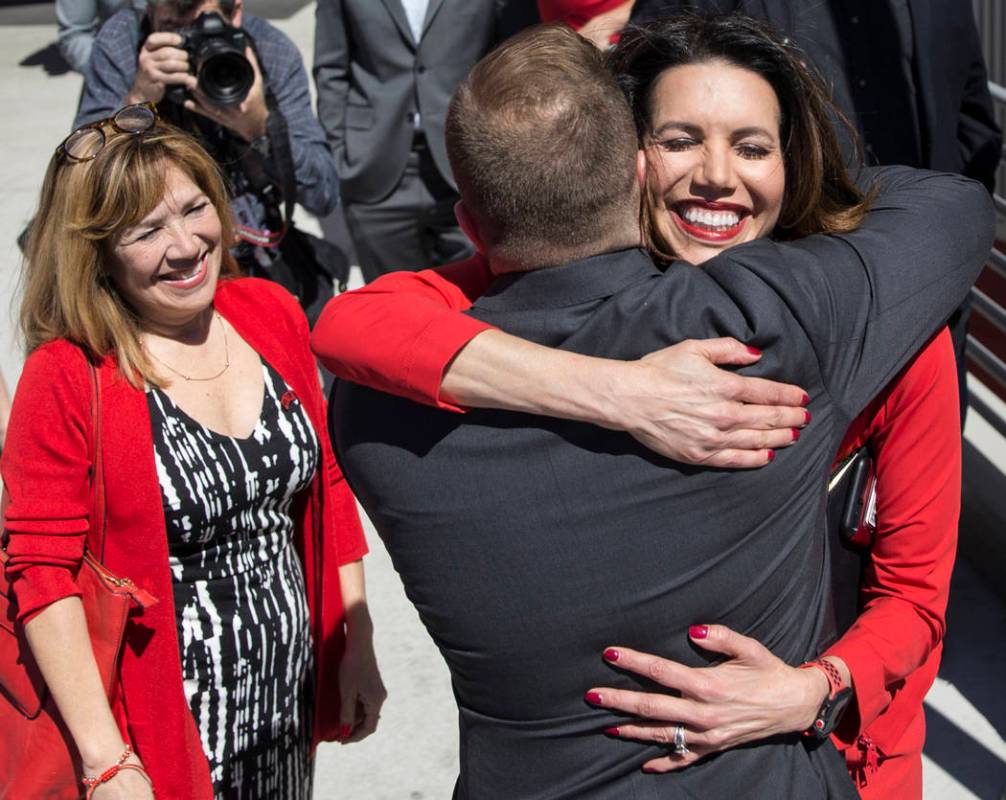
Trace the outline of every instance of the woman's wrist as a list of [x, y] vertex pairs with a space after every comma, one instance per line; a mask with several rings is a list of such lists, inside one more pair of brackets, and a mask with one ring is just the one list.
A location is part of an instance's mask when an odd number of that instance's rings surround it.
[[570, 371], [572, 381], [561, 393], [562, 401], [567, 404], [562, 415], [567, 418], [589, 423], [612, 430], [629, 431], [632, 423], [627, 412], [627, 404], [618, 401], [625, 398], [625, 387], [635, 379], [632, 362], [582, 356], [583, 361]]
[[358, 637], [364, 636], [368, 637], [372, 637], [373, 631], [373, 622], [368, 609], [367, 604], [359, 604], [348, 610], [345, 615], [345, 620], [347, 636]]
[[794, 668], [794, 672], [799, 676], [801, 690], [798, 696], [803, 699], [798, 705], [799, 712], [794, 719], [793, 732], [801, 732], [809, 729], [814, 722], [822, 705], [830, 695], [831, 689], [828, 679], [820, 669], [808, 669]]
[[[121, 734], [116, 731], [114, 736], [94, 737], [83, 743], [78, 743], [78, 750], [81, 756], [82, 765], [84, 774], [91, 776], [99, 775], [119, 761], [122, 757], [127, 746], [123, 742]], [[130, 752], [123, 763], [139, 763], [134, 753]]]

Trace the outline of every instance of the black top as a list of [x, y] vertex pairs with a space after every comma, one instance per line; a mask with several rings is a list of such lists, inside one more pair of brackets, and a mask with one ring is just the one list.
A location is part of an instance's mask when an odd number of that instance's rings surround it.
[[158, 474], [163, 500], [185, 693], [208, 760], [215, 798], [226, 800], [282, 797], [286, 800], [308, 800], [312, 784], [311, 745], [313, 698], [313, 651], [304, 576], [294, 542], [294, 524], [289, 512], [293, 499], [315, 476], [319, 454], [317, 438], [300, 403], [284, 409], [282, 398], [290, 388], [275, 369], [263, 362], [263, 406], [253, 431], [244, 439], [219, 434], [188, 416], [163, 390], [152, 389], [148, 397]]
[[[642, 250], [621, 251], [550, 269], [499, 278], [470, 313], [517, 335], [567, 350], [630, 359], [686, 338], [733, 335], [766, 351], [753, 373], [799, 383], [811, 393], [814, 418], [797, 447], [785, 450], [766, 469], [736, 472], [683, 467], [653, 455], [625, 435], [577, 423], [493, 410], [454, 415], [348, 384], [338, 386], [332, 421], [343, 470], [386, 544], [408, 592], [450, 668], [461, 713], [460, 798], [800, 798], [856, 797], [840, 758], [829, 742], [813, 750], [798, 734], [734, 750], [678, 773], [654, 777], [638, 769], [662, 748], [601, 736], [619, 718], [583, 702], [583, 691], [594, 685], [638, 686], [640, 682], [603, 664], [605, 645], [630, 646], [698, 666], [707, 660], [686, 638], [691, 623], [721, 623], [759, 640], [792, 665], [812, 655], [820, 628], [827, 582], [823, 486], [845, 427], [962, 298], [979, 267], [992, 231], [987, 196], [979, 186], [961, 179], [894, 170], [886, 174], [897, 188], [882, 195], [866, 228], [844, 237], [815, 237], [787, 247], [765, 240], [734, 248], [700, 269], [677, 263], [661, 274]], [[949, 242], [936, 223], [962, 235]]]

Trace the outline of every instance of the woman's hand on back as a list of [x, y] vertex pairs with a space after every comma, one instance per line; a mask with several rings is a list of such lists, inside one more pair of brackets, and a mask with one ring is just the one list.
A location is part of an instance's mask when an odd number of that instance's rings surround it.
[[696, 645], [728, 657], [725, 661], [710, 667], [694, 668], [663, 658], [621, 647], [610, 647], [603, 654], [612, 666], [643, 676], [681, 695], [621, 690], [608, 687], [593, 688], [585, 695], [588, 703], [637, 717], [606, 731], [609, 735], [673, 746], [676, 729], [683, 725], [688, 753], [683, 755], [672, 754], [651, 760], [642, 766], [645, 771], [665, 772], [683, 768], [710, 754], [775, 735], [807, 730], [829, 691], [828, 680], [820, 670], [794, 668], [779, 659], [759, 642], [720, 625], [692, 626], [689, 636]]
[[763, 466], [771, 461], [776, 449], [792, 445], [799, 437], [799, 430], [811, 420], [804, 406], [810, 401], [803, 388], [760, 378], [739, 375], [718, 365], [746, 366], [757, 362], [762, 353], [730, 337], [704, 340], [688, 340], [652, 353], [637, 361], [625, 363], [624, 377], [614, 383], [610, 405], [615, 415], [613, 427], [624, 430], [650, 449], [684, 463], [727, 468], [749, 468]]

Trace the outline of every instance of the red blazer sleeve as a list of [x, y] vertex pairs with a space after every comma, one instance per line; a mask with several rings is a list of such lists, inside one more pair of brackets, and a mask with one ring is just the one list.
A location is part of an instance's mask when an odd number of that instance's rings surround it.
[[432, 270], [390, 273], [359, 289], [342, 294], [329, 302], [316, 324], [311, 339], [312, 348], [324, 365], [338, 377], [422, 403], [456, 411], [461, 409], [440, 400], [439, 392], [443, 374], [453, 358], [474, 336], [493, 327], [460, 313], [484, 292], [492, 278], [487, 262], [479, 256]]
[[84, 356], [67, 342], [57, 342], [38, 349], [27, 358], [13, 401], [6, 443], [2, 457], [3, 481], [11, 499], [4, 520], [8, 557], [7, 571], [18, 606], [18, 620], [23, 620], [60, 598], [80, 595], [74, 580], [82, 558], [89, 524], [90, 502], [89, 470], [91, 425], [90, 393]]
[[843, 725], [841, 739], [850, 743], [886, 709], [900, 681], [921, 665], [943, 638], [950, 578], [955, 556], [961, 487], [961, 439], [955, 359], [949, 334], [945, 329], [929, 343], [892, 384], [871, 429], [869, 445], [876, 458], [878, 485], [877, 528], [860, 590], [864, 609], [852, 628], [825, 654], [840, 656], [850, 668], [855, 689], [855, 709], [859, 725]]

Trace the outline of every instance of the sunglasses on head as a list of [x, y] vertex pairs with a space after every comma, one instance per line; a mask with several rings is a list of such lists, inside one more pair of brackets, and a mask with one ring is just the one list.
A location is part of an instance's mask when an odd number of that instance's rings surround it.
[[145, 133], [153, 127], [159, 118], [153, 103], [142, 103], [124, 107], [108, 118], [84, 125], [73, 132], [58, 146], [57, 153], [62, 153], [66, 158], [75, 163], [84, 162], [94, 159], [106, 144], [107, 138], [106, 130], [110, 128], [115, 132], [135, 135]]

